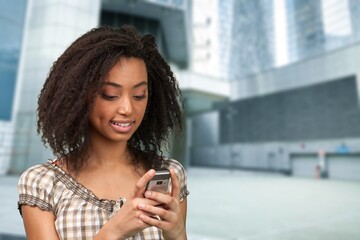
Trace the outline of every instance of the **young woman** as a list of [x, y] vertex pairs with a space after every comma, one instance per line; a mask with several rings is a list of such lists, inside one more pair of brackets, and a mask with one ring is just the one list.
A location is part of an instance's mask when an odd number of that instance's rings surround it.
[[[184, 168], [177, 161], [163, 158], [161, 148], [171, 131], [182, 124], [181, 119], [180, 93], [177, 82], [170, 68], [159, 53], [152, 35], [141, 36], [133, 27], [125, 26], [118, 29], [107, 27], [99, 27], [88, 32], [75, 41], [54, 64], [45, 83], [38, 100], [38, 132], [42, 134], [42, 141], [50, 147], [58, 158], [30, 168], [23, 173], [18, 183], [19, 197], [19, 209], [22, 215], [28, 239], [162, 239], [186, 239], [186, 230], [187, 188]], [[171, 176], [171, 188], [168, 194], [145, 191], [145, 185], [155, 176], [155, 169], [169, 168]]]

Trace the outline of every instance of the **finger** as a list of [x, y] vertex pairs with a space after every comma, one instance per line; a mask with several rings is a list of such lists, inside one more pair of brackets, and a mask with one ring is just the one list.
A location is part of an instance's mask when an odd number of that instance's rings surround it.
[[180, 186], [178, 178], [174, 170], [175, 169], [170, 169], [171, 179], [172, 185], [171, 196], [176, 197], [176, 199], [179, 199], [180, 197]]
[[159, 206], [159, 204], [162, 204], [158, 202], [158, 201], [150, 199], [144, 198], [138, 202], [138, 206], [140, 204], [151, 206]]
[[160, 229], [166, 229], [169, 224], [169, 223], [165, 221], [160, 221], [162, 220], [149, 216], [148, 216], [144, 214], [140, 214], [139, 217], [139, 219], [143, 221], [145, 223], [151, 226], [154, 226]]
[[151, 169], [146, 173], [137, 181], [135, 189], [135, 196], [138, 197], [142, 197], [143, 195], [143, 193], [147, 183], [155, 176], [155, 170], [153, 169]]
[[148, 213], [145, 215], [152, 216], [156, 215], [158, 216], [163, 220], [169, 220], [169, 219], [171, 215], [169, 211], [161, 207], [148, 205], [140, 203], [138, 206], [138, 209], [143, 210], [141, 211]]
[[172, 197], [168, 194], [166, 194], [154, 191], [146, 191], [144, 194], [144, 195], [146, 199], [150, 199], [159, 202], [157, 203], [165, 204], [169, 203]]
[[[170, 195], [157, 192], [153, 191], [146, 191], [144, 195], [147, 199], [150, 199], [155, 201], [161, 204], [166, 208], [174, 210], [176, 209], [177, 202], [174, 197], [170, 196]], [[156, 204], [155, 206], [157, 206]]]

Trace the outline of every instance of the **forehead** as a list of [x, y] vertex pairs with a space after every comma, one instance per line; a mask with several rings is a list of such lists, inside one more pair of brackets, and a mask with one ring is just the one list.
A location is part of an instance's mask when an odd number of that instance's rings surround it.
[[120, 60], [110, 69], [106, 82], [112, 82], [120, 84], [133, 83], [137, 84], [136, 83], [140, 81], [147, 81], [147, 72], [145, 63], [142, 59], [136, 58], [130, 57], [132, 58], [120, 58]]

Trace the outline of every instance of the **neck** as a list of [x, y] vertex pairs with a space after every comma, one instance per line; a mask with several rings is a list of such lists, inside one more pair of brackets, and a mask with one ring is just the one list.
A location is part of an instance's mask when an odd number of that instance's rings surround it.
[[108, 141], [104, 142], [100, 141], [96, 141], [96, 143], [90, 144], [89, 154], [89, 158], [88, 163], [90, 166], [107, 167], [114, 168], [112, 167], [118, 166], [131, 165], [131, 159], [128, 147], [126, 142], [112, 142]]

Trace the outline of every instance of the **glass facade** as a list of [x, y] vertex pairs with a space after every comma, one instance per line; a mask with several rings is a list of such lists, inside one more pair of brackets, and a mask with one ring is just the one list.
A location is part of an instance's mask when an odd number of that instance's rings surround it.
[[144, 33], [149, 33], [155, 36], [159, 49], [165, 58], [168, 58], [168, 55], [162, 40], [164, 39], [163, 33], [161, 29], [160, 22], [158, 19], [154, 19], [138, 16], [122, 13], [103, 10], [101, 12], [100, 25], [107, 25], [117, 27], [127, 24], [135, 26], [140, 32]]
[[260, 72], [261, 71], [266, 70], [274, 66], [275, 59], [274, 54], [274, 32], [273, 7], [273, 0], [257, 0], [251, 1], [243, 0], [234, 1], [233, 16], [231, 53], [231, 58], [229, 66], [229, 75], [230, 79], [238, 79], [243, 76]]
[[287, 0], [286, 5], [288, 28], [289, 62], [293, 62], [311, 57], [352, 44], [360, 39], [359, 15], [360, 9], [359, 1], [353, 0], [304, 0], [300, 1], [296, 0]]
[[233, 16], [234, 12], [233, 10], [234, 0], [230, 0], [226, 1], [218, 1], [219, 7], [219, 13], [218, 11], [219, 20], [218, 18], [219, 24], [219, 66], [220, 76], [224, 78], [228, 79], [230, 72], [228, 66], [230, 66], [231, 54], [232, 54], [231, 47], [230, 49], [232, 39], [231, 35], [232, 35]]
[[193, 2], [193, 36], [194, 40], [193, 49], [193, 71], [227, 80], [234, 80], [246, 75], [255, 73], [273, 67], [274, 63], [274, 47], [273, 0], [255, 0], [251, 1], [243, 0], [221, 0], [203, 1], [199, 0]]
[[0, 120], [11, 121], [12, 110], [15, 91], [16, 79], [21, 47], [23, 29], [26, 6], [26, 0], [16, 0], [12, 1], [0, 0], [0, 76]]
[[359, 42], [360, 38], [360, 5], [358, 0], [350, 0], [348, 6], [350, 10], [351, 14], [350, 13], [351, 24], [353, 32], [354, 39]]
[[[240, 0], [236, 1], [230, 0], [225, 1], [219, 1], [219, 37], [221, 44], [219, 44], [219, 55], [223, 65], [221, 72], [226, 73], [224, 76], [231, 80], [236, 80], [245, 76], [265, 71], [270, 69], [276, 67], [276, 56], [278, 53], [275, 44], [276, 40], [275, 31], [274, 5], [278, 3], [276, 0], [256, 0], [252, 1]], [[360, 5], [358, 0], [285, 0], [286, 28], [285, 32], [287, 40], [287, 44], [282, 51], [287, 51], [287, 59], [284, 65], [319, 55], [354, 43], [360, 40]], [[226, 34], [226, 30], [230, 28], [231, 34]], [[231, 13], [228, 10], [230, 5]]]

